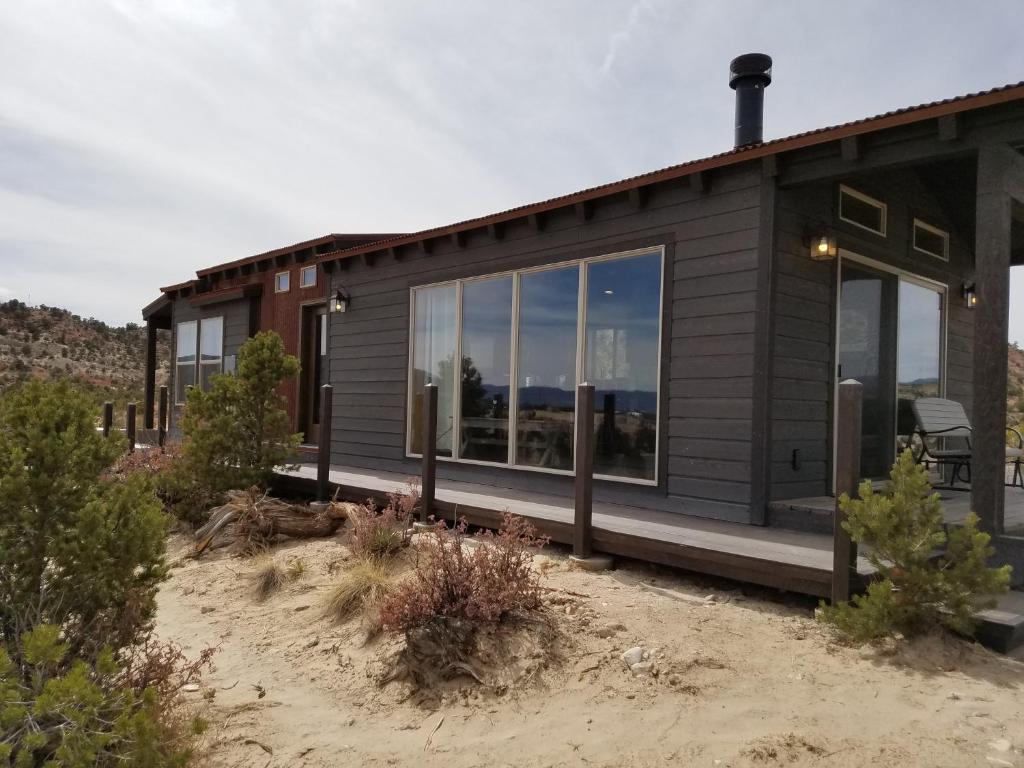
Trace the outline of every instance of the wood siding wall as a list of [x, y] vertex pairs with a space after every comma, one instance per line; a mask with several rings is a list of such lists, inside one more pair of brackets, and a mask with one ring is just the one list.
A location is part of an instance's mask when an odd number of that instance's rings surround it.
[[[656, 488], [601, 481], [594, 497], [725, 519], [749, 520], [752, 391], [760, 183], [760, 166], [752, 163], [715, 174], [707, 191], [694, 190], [684, 181], [656, 187], [640, 210], [624, 195], [602, 202], [587, 221], [571, 209], [548, 214], [540, 231], [524, 220], [509, 224], [502, 233], [472, 232], [463, 245], [436, 240], [430, 255], [409, 247], [395, 257], [378, 255], [371, 265], [355, 258], [332, 278], [335, 287], [343, 285], [353, 298], [349, 312], [330, 315], [330, 378], [335, 390], [332, 451], [335, 463], [416, 473], [417, 462], [405, 458], [410, 289], [414, 286], [663, 244], [666, 254], [659, 472], [660, 485]], [[439, 462], [440, 476], [571, 494], [571, 478], [527, 471]]]
[[[962, 402], [970, 414], [972, 393], [973, 316], [960, 299], [960, 287], [973, 271], [971, 237], [958, 231], [950, 214], [912, 169], [845, 178], [842, 182], [888, 204], [888, 231], [884, 238], [839, 221], [837, 211], [839, 181], [829, 181], [780, 191], [777, 215], [776, 277], [772, 296], [774, 376], [772, 384], [770, 494], [772, 500], [824, 495], [831, 491], [832, 438], [831, 433], [835, 360], [837, 262], [814, 262], [809, 257], [806, 234], [824, 229], [836, 233], [839, 247], [947, 285], [949, 314], [945, 364], [947, 397]], [[951, 232], [949, 263], [911, 249], [912, 223], [915, 216]], [[792, 451], [799, 448], [802, 466], [797, 471], [791, 464]]]
[[177, 432], [177, 424], [181, 406], [174, 404], [176, 387], [176, 328], [178, 323], [220, 316], [224, 318], [223, 355], [236, 355], [239, 348], [249, 336], [250, 316], [250, 299], [239, 299], [195, 308], [187, 299], [177, 299], [172, 304], [171, 350], [170, 354], [171, 370], [169, 389], [171, 404], [171, 420], [172, 430]]

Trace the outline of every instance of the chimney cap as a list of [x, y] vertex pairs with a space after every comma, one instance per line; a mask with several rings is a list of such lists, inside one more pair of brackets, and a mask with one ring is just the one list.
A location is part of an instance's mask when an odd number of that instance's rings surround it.
[[742, 81], [749, 79], [756, 81], [763, 87], [771, 83], [772, 58], [768, 54], [758, 53], [748, 53], [735, 57], [730, 64], [730, 76], [729, 85], [735, 90]]

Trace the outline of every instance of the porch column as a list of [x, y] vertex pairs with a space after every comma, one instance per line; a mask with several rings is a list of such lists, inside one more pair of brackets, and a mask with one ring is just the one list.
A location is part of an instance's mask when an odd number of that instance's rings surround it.
[[146, 354], [144, 388], [144, 425], [146, 429], [154, 429], [155, 381], [157, 330], [151, 318], [146, 320]]
[[1006, 399], [1007, 393], [1007, 349], [1009, 305], [1009, 273], [1011, 261], [1011, 229], [1014, 199], [1024, 200], [1024, 158], [1008, 147], [994, 146], [979, 150], [977, 177], [975, 267], [975, 287], [977, 294], [974, 322], [971, 499], [973, 508], [985, 530], [999, 534], [1004, 528]]

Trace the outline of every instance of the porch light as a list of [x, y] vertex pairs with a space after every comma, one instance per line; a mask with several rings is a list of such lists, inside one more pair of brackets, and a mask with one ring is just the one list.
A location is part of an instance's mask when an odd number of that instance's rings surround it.
[[331, 312], [340, 313], [346, 312], [351, 299], [349, 295], [342, 289], [339, 289], [336, 293], [331, 302]]
[[837, 255], [837, 244], [835, 238], [826, 235], [816, 236], [811, 238], [810, 247], [810, 256], [812, 260], [823, 261], [834, 259]]
[[972, 309], [976, 307], [978, 302], [975, 285], [972, 281], [971, 283], [964, 283], [961, 289], [961, 293], [964, 303], [967, 308]]

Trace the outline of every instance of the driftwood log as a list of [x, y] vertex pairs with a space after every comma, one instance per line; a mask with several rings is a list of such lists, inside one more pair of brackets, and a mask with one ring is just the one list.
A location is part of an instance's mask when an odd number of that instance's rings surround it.
[[261, 489], [254, 487], [247, 490], [229, 492], [227, 502], [211, 511], [209, 522], [196, 531], [195, 556], [201, 555], [205, 550], [234, 545], [239, 551], [252, 552], [266, 547], [278, 536], [297, 538], [325, 537], [334, 534], [357, 505], [344, 502], [334, 502], [318, 507], [293, 504], [271, 497]]

